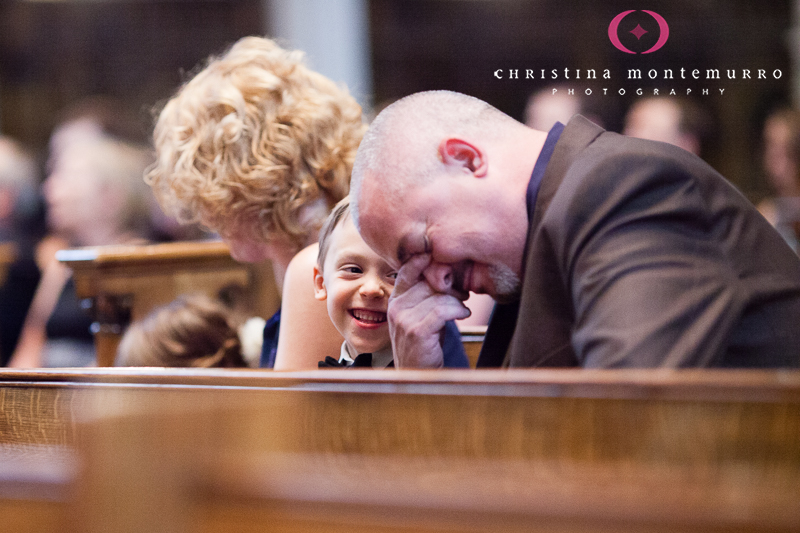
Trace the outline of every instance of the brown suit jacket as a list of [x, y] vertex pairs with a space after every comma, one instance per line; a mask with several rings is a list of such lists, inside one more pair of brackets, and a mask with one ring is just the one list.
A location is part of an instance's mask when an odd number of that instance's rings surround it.
[[736, 189], [701, 159], [671, 145], [629, 138], [603, 130], [578, 115], [564, 129], [543, 177], [528, 233], [521, 300], [516, 304], [497, 307], [491, 321], [478, 365], [524, 367], [570, 366], [599, 367], [765, 367], [800, 366], [800, 261], [774, 229]]

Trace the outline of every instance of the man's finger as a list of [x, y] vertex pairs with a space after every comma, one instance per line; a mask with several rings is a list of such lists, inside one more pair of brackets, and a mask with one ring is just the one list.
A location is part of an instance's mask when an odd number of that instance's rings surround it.
[[393, 294], [402, 294], [421, 280], [423, 271], [431, 264], [431, 254], [416, 254], [400, 268], [394, 286]]
[[403, 302], [390, 302], [388, 312], [390, 330], [397, 331], [423, 338], [427, 336], [436, 334], [445, 327], [447, 321], [467, 318], [471, 312], [460, 300], [451, 296], [442, 294], [435, 294], [412, 306], [403, 305]]

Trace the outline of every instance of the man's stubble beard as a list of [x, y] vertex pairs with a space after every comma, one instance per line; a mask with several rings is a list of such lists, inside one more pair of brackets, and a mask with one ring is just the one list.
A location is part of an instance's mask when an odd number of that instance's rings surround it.
[[509, 267], [502, 265], [491, 265], [488, 270], [489, 276], [494, 285], [494, 293], [493, 297], [499, 304], [506, 304], [519, 300], [521, 292], [521, 282], [519, 277]]

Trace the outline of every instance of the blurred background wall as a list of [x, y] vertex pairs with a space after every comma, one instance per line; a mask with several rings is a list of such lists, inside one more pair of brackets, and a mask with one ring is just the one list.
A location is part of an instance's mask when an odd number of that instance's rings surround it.
[[[409, 93], [430, 89], [451, 89], [481, 97], [520, 120], [529, 94], [563, 79], [499, 80], [492, 73], [498, 69], [583, 69], [611, 70], [612, 80], [573, 81], [576, 91], [594, 90], [585, 103], [612, 130], [620, 131], [625, 110], [635, 101], [637, 86], [650, 95], [653, 88], [701, 91], [706, 85], [712, 93], [697, 100], [708, 109], [717, 126], [705, 158], [755, 200], [766, 193], [760, 177], [760, 127], [770, 108], [792, 101], [797, 71], [792, 65], [797, 47], [793, 20], [798, 11], [791, 0], [756, 2], [742, 0], [671, 0], [643, 5], [627, 0], [601, 2], [564, 0], [176, 0], [6, 0], [0, 4], [0, 130], [43, 152], [49, 135], [62, 110], [87, 96], [101, 94], [117, 98], [139, 118], [143, 138], [148, 136], [154, 111], [209, 54], [219, 53], [243, 35], [277, 36], [285, 45], [305, 49], [313, 67], [348, 86], [366, 108], [379, 107]], [[664, 48], [650, 55], [621, 53], [609, 43], [608, 24], [616, 14], [631, 9], [652, 9], [669, 22], [670, 36]], [[634, 84], [624, 78], [628, 68], [681, 69], [755, 69], [782, 70], [781, 79], [741, 80], [690, 81], [643, 80]], [[649, 32], [640, 42], [659, 36], [653, 17], [643, 17], [640, 25]], [[626, 96], [600, 94], [604, 86], [611, 93], [625, 87]]]

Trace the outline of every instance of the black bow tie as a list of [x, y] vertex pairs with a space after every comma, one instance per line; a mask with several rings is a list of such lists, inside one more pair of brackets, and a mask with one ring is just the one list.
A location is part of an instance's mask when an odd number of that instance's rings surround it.
[[372, 353], [363, 353], [358, 355], [352, 363], [345, 360], [340, 361], [332, 357], [327, 356], [324, 361], [318, 361], [318, 368], [337, 368], [360, 367], [372, 368]]

